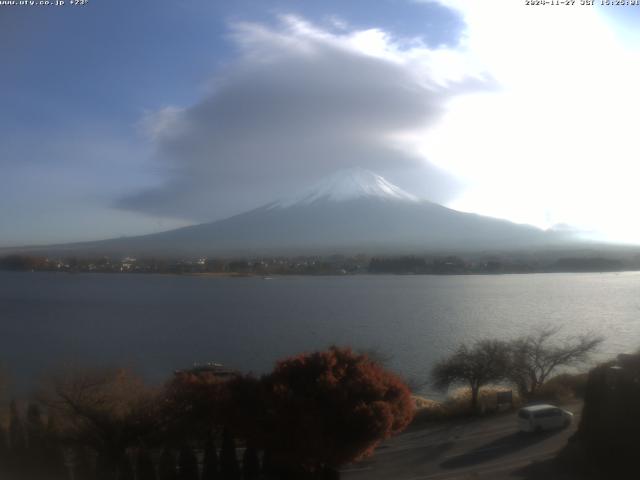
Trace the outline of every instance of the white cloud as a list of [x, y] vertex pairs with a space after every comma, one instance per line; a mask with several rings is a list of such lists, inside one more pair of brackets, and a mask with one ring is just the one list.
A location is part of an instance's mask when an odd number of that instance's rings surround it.
[[159, 110], [146, 112], [139, 124], [143, 134], [154, 141], [160, 141], [164, 138], [172, 138], [184, 134], [185, 126], [181, 120], [184, 115], [185, 109], [172, 106], [168, 106]]
[[430, 49], [418, 39], [398, 40], [380, 29], [328, 31], [294, 16], [284, 16], [277, 28], [254, 23], [234, 23], [230, 36], [239, 48], [239, 58], [217, 75], [208, 94], [194, 105], [187, 107], [167, 107], [146, 115], [141, 124], [156, 146], [158, 164], [166, 174], [164, 184], [121, 200], [120, 207], [150, 213], [207, 220], [253, 207], [341, 168], [359, 166], [375, 170], [436, 201], [449, 201], [456, 190], [456, 181], [403, 142], [403, 133], [425, 128], [437, 122], [453, 95], [474, 89], [484, 80], [481, 71], [470, 68], [465, 54], [444, 48]]
[[598, 9], [581, 6], [527, 7], [524, 3], [507, 0], [441, 0], [443, 4], [460, 11], [468, 27], [456, 48], [429, 48], [419, 38], [397, 39], [381, 29], [351, 30], [343, 23], [335, 30], [322, 29], [297, 17], [285, 16], [277, 29], [254, 23], [235, 23], [230, 36], [239, 48], [240, 58], [217, 76], [208, 95], [191, 107], [167, 107], [146, 118], [144, 124], [157, 145], [159, 165], [165, 167], [166, 183], [123, 201], [122, 206], [152, 213], [206, 219], [246, 209], [339, 168], [360, 165], [382, 173], [416, 193], [457, 208], [546, 227], [558, 223], [568, 223], [618, 241], [640, 241], [640, 228], [633, 223], [640, 192], [635, 186], [639, 171], [635, 142], [636, 112], [640, 111], [638, 42], [624, 42]]

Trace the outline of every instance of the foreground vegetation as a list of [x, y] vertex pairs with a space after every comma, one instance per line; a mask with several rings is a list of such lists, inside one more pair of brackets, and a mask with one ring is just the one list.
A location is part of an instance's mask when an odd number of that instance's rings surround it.
[[546, 328], [508, 341], [479, 340], [469, 345], [461, 345], [448, 357], [441, 360], [431, 371], [431, 384], [442, 389], [456, 388], [443, 403], [413, 396], [405, 383], [380, 365], [375, 352], [363, 355], [341, 347], [280, 360], [272, 372], [259, 378], [208, 365], [177, 372], [161, 386], [150, 386], [131, 372], [123, 370], [78, 371], [55, 377], [29, 403], [10, 402], [4, 422], [0, 416], [0, 477], [15, 480], [96, 480], [339, 479], [339, 467], [369, 456], [381, 441], [404, 430], [416, 417], [416, 424], [500, 411], [499, 397], [509, 393], [509, 408], [537, 399], [561, 403], [588, 394], [586, 374], [557, 374], [559, 369], [584, 363], [603, 339], [589, 334], [561, 338], [557, 328]]
[[366, 355], [335, 347], [326, 351], [292, 357], [279, 362], [271, 374], [258, 378], [221, 370], [215, 366], [177, 372], [163, 387], [151, 387], [128, 371], [77, 372], [53, 379], [50, 386], [23, 410], [15, 401], [11, 403], [7, 426], [0, 429], [0, 477], [15, 480], [118, 480], [305, 479], [338, 479], [338, 468], [345, 463], [370, 455], [380, 441], [403, 430], [413, 418], [413, 405], [408, 387], [397, 377], [386, 371]]
[[[438, 401], [414, 395], [416, 410], [412, 426], [422, 426], [432, 423], [472, 417], [478, 415], [486, 415], [509, 411], [531, 402], [542, 402], [560, 405], [571, 404], [584, 399], [587, 380], [587, 373], [562, 373], [547, 380], [534, 396], [527, 398], [522, 397], [509, 386], [489, 384], [480, 388], [477, 401], [477, 408], [473, 409], [471, 405], [471, 390], [467, 387], [461, 387], [451, 391], [444, 400]], [[502, 393], [512, 393], [512, 402], [508, 404], [498, 404], [498, 396]]]
[[512, 339], [508, 341], [489, 339], [478, 340], [471, 345], [461, 344], [455, 352], [435, 365], [431, 372], [432, 385], [442, 390], [446, 390], [453, 385], [467, 385], [470, 393], [470, 407], [472, 411], [477, 410], [479, 394], [482, 387], [492, 383], [500, 383], [514, 385], [520, 398], [526, 401], [535, 398], [558, 369], [584, 364], [604, 339], [593, 334], [584, 334], [573, 337], [559, 338], [560, 327], [543, 327], [528, 335]]
[[561, 453], [557, 462], [560, 467], [570, 471], [585, 479], [620, 478], [637, 478], [637, 440], [640, 433], [640, 354], [633, 355], [619, 355], [616, 359], [599, 365], [589, 372], [584, 392], [584, 406], [578, 430]]

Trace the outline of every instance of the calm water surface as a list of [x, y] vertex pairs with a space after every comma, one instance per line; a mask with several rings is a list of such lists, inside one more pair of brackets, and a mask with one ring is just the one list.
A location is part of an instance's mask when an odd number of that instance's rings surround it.
[[375, 348], [392, 356], [390, 367], [412, 378], [424, 378], [432, 364], [461, 342], [479, 338], [506, 338], [528, 332], [536, 324], [563, 324], [566, 335], [593, 331], [607, 336], [600, 358], [640, 348], [640, 273], [602, 274], [549, 274], [489, 276], [368, 276], [322, 277], [230, 278], [158, 275], [23, 273], [0, 272], [0, 361], [11, 373], [17, 386], [24, 386], [32, 379], [68, 365], [130, 365], [153, 380], [165, 378], [174, 368], [187, 367], [194, 362], [216, 361], [245, 371], [268, 372], [277, 358], [338, 343], [364, 349]]

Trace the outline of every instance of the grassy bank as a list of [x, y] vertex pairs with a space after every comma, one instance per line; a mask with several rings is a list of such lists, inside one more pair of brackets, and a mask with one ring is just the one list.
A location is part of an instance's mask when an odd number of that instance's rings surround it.
[[477, 411], [471, 410], [471, 393], [469, 388], [460, 388], [452, 391], [444, 401], [437, 401], [416, 395], [413, 396], [416, 411], [413, 425], [421, 425], [427, 423], [445, 421], [461, 418], [493, 414], [505, 411], [505, 407], [497, 405], [497, 393], [502, 392], [513, 391], [513, 408], [518, 408], [526, 403], [547, 402], [561, 405], [570, 403], [584, 397], [587, 377], [586, 373], [579, 374], [560, 374], [547, 381], [531, 399], [522, 399], [516, 391], [508, 387], [498, 386], [488, 386], [480, 389], [478, 401], [479, 407]]

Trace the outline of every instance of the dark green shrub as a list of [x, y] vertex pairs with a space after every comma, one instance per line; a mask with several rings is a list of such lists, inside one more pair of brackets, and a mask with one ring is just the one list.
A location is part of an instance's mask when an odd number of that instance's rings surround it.
[[177, 480], [177, 473], [175, 457], [173, 453], [168, 449], [165, 448], [162, 452], [160, 456], [158, 468], [158, 480]]
[[222, 446], [220, 456], [220, 468], [221, 478], [225, 480], [240, 480], [240, 472], [237, 460], [235, 443], [234, 439], [229, 430], [225, 428], [223, 434]]
[[242, 461], [243, 467], [242, 469], [243, 473], [243, 480], [255, 480], [259, 478], [260, 472], [260, 464], [257, 449], [250, 445], [248, 445], [244, 452]]
[[178, 480], [198, 480], [198, 460], [192, 449], [188, 446], [183, 446], [180, 450], [178, 457]]
[[136, 458], [136, 470], [137, 480], [156, 480], [157, 476], [153, 462], [148, 450], [146, 448], [142, 448], [138, 450]]
[[218, 466], [218, 458], [216, 450], [215, 443], [212, 436], [210, 435], [205, 444], [204, 450], [203, 463], [202, 480], [216, 480], [220, 478]]

